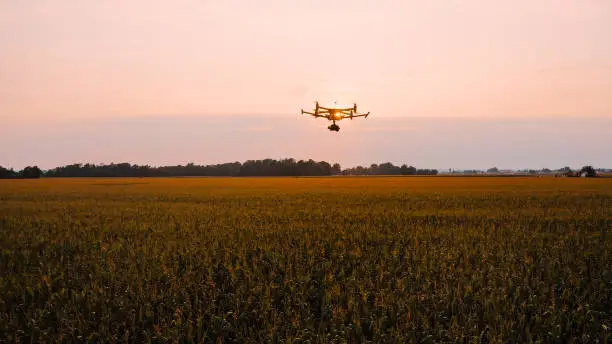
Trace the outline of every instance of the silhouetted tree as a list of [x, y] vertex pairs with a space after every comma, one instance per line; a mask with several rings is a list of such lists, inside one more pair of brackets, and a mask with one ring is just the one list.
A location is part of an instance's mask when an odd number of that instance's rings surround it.
[[592, 166], [588, 165], [590, 166], [585, 166], [580, 170], [579, 175], [583, 175], [583, 173], [586, 177], [591, 178], [597, 177], [597, 173], [595, 169]]
[[32, 179], [40, 178], [42, 175], [42, 171], [36, 166], [28, 166], [23, 169], [23, 170], [19, 172], [19, 177], [23, 178]]
[[334, 165], [333, 163], [332, 170], [332, 174], [340, 174], [342, 172], [341, 165], [337, 163], [335, 163]]
[[15, 178], [19, 175], [12, 169], [7, 169], [1, 166], [0, 167], [0, 179], [8, 179]]

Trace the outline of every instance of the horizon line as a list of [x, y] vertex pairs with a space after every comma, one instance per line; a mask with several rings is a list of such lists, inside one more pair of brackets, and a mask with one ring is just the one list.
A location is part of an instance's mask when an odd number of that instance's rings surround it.
[[[190, 164], [197, 166], [211, 166], [238, 163], [243, 164], [249, 161], [255, 161], [272, 160], [279, 161], [292, 159], [297, 162], [302, 161], [307, 161], [311, 160], [317, 163], [325, 162], [331, 165], [338, 163], [342, 170], [351, 169], [359, 167], [369, 168], [373, 164], [379, 165], [389, 163], [395, 166], [400, 167], [404, 165], [415, 167], [419, 169], [434, 169], [441, 173], [448, 173], [449, 168], [452, 172], [463, 171], [486, 171], [491, 168], [496, 168], [500, 171], [510, 171], [515, 172], [528, 170], [539, 171], [546, 169], [553, 171], [557, 171], [567, 167], [573, 170], [577, 168], [569, 165], [557, 168], [500, 168], [497, 166], [493, 166], [485, 168], [452, 168], [419, 167], [406, 163], [401, 163], [397, 164], [391, 161], [375, 162], [347, 167], [343, 167], [337, 162], [309, 158], [307, 159], [285, 158], [264, 158], [260, 159], [249, 159], [242, 161], [235, 160], [217, 163], [210, 163], [190, 161], [185, 163], [165, 164], [146, 164], [133, 163], [125, 161], [119, 162], [99, 162], [95, 163], [89, 162], [74, 162], [56, 166], [52, 168], [42, 168], [36, 164], [24, 165], [21, 169], [0, 164], [0, 168], [4, 168], [16, 171], [21, 170], [27, 167], [38, 167], [43, 171], [49, 171], [55, 169], [73, 165], [84, 165], [88, 164], [98, 166], [103, 166], [125, 164], [132, 166], [147, 166], [151, 168], [158, 168], [169, 167], [186, 166]], [[612, 167], [604, 167], [592, 166], [597, 170], [612, 170]], [[578, 168], [593, 165], [588, 163]]]

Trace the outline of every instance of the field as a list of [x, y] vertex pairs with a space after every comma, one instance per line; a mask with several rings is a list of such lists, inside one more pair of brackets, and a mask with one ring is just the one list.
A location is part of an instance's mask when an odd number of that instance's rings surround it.
[[612, 179], [388, 177], [380, 178], [334, 177], [326, 178], [263, 178], [53, 179], [0, 181], [0, 342], [96, 342], [325, 343], [542, 342], [607, 342], [612, 336]]

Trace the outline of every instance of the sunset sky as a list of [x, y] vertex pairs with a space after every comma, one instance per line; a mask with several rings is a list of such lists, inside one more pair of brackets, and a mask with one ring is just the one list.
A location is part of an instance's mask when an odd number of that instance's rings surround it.
[[[179, 0], [175, 1], [129, 0], [82, 1], [72, 0], [5, 0], [0, 2], [0, 165], [17, 168], [34, 163], [44, 168], [76, 162], [128, 162], [149, 164], [210, 163], [251, 159], [290, 157], [341, 162], [344, 166], [388, 161], [434, 168], [534, 168], [589, 164], [612, 168], [612, 0], [424, 1], [298, 0]], [[312, 107], [314, 100], [353, 104], [373, 114], [366, 120], [340, 123], [340, 133], [328, 132], [325, 122], [299, 116], [299, 109]], [[486, 152], [477, 149], [486, 141]]]

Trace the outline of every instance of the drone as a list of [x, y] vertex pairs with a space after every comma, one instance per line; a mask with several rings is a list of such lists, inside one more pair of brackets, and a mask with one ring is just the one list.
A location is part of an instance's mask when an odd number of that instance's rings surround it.
[[301, 112], [303, 114], [307, 114], [311, 115], [316, 118], [326, 118], [334, 123], [328, 127], [329, 130], [338, 132], [341, 128], [335, 122], [343, 119], [350, 118], [351, 120], [356, 117], [363, 117], [367, 118], [370, 112], [361, 114], [357, 113], [357, 106], [356, 102], [352, 108], [329, 108], [320, 106], [317, 100], [315, 103], [315, 108], [314, 112], [309, 112], [302, 109]]

